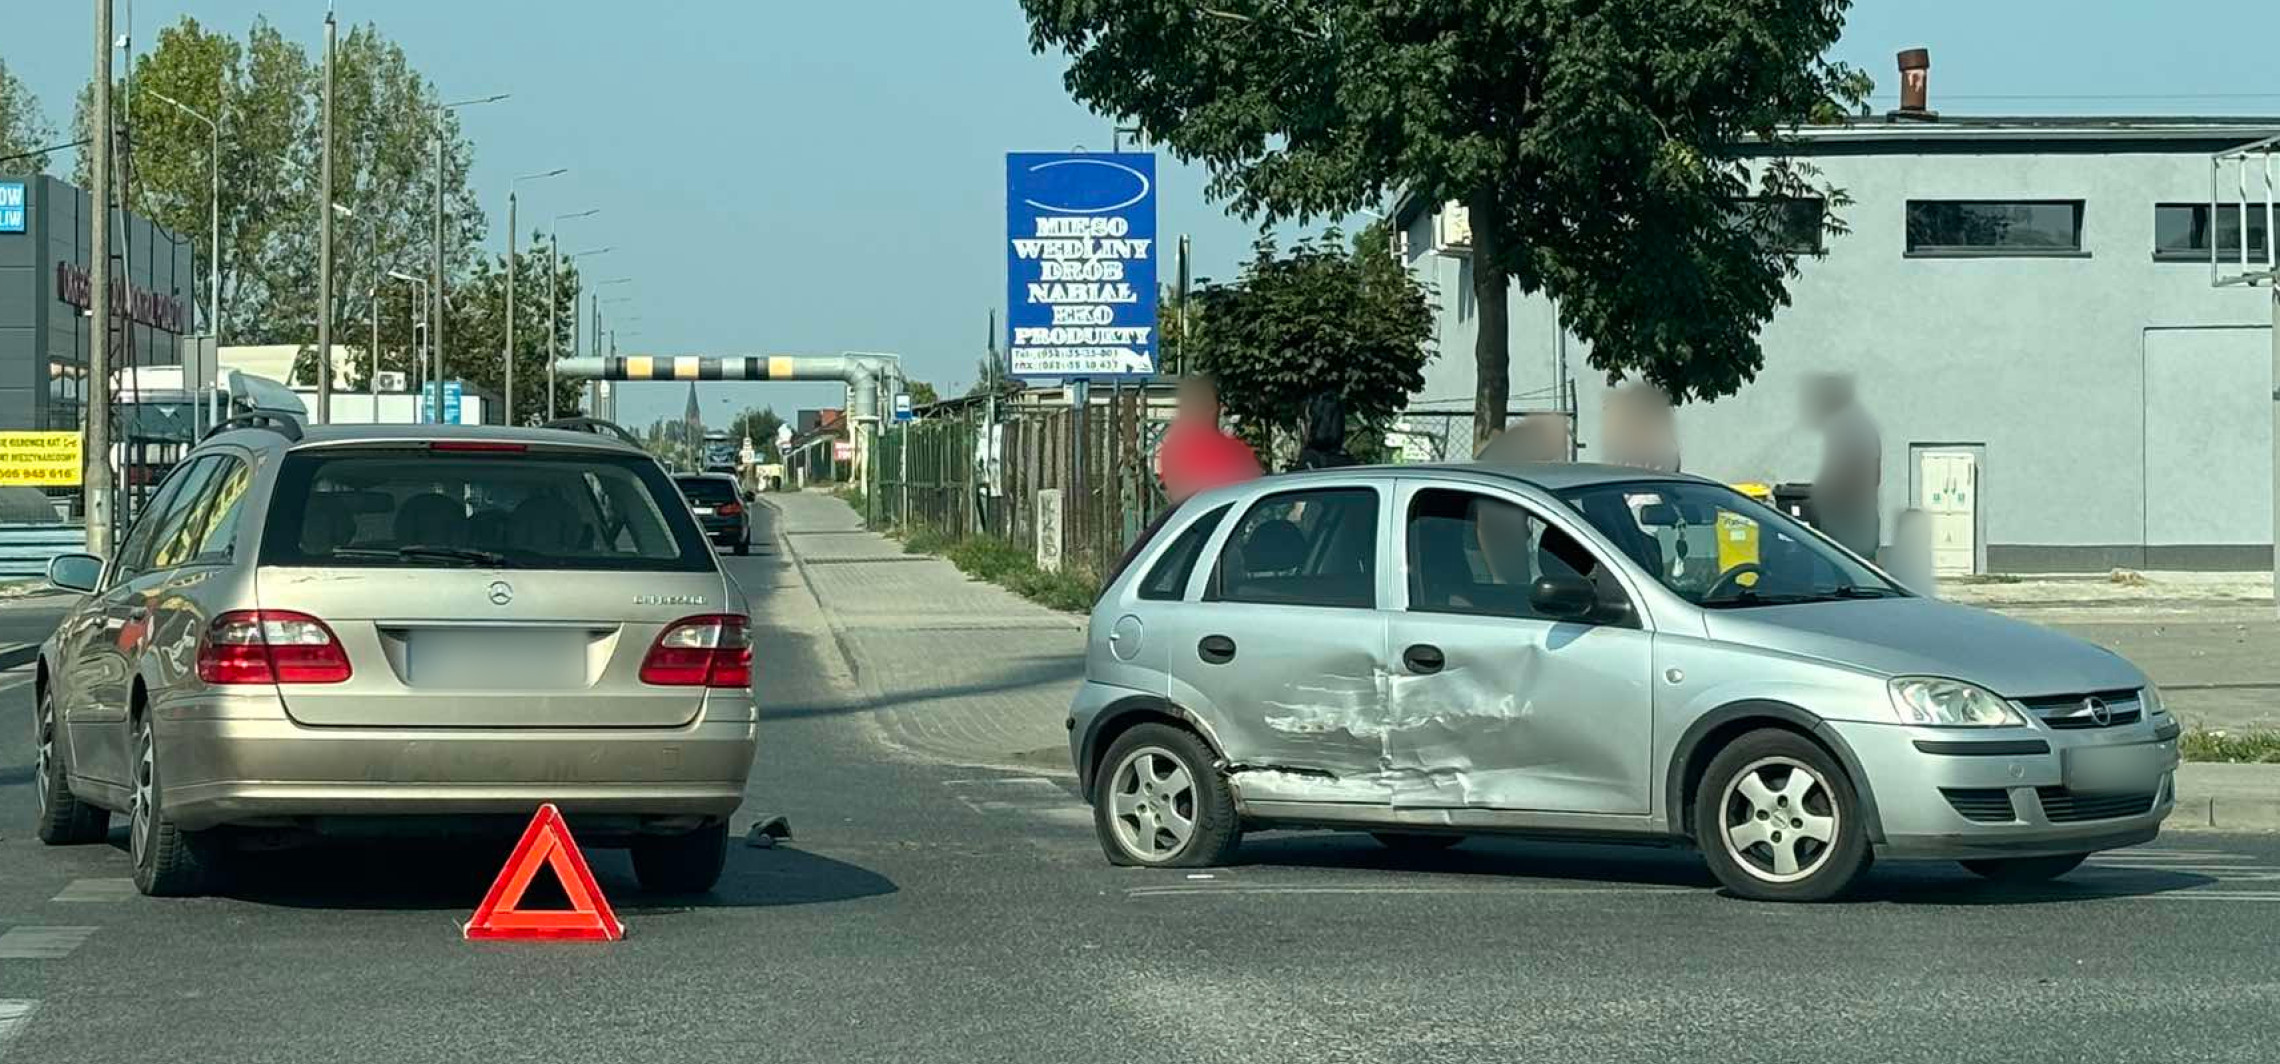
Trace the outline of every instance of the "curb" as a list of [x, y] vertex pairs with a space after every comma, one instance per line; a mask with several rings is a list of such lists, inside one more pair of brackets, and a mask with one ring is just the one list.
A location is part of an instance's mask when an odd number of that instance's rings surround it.
[[39, 646], [35, 644], [0, 644], [0, 670], [15, 669], [31, 663], [37, 659], [39, 652]]
[[874, 690], [867, 678], [847, 637], [846, 629], [836, 613], [818, 592], [805, 560], [794, 547], [782, 527], [784, 513], [773, 501], [764, 499], [762, 503], [776, 515], [772, 526], [781, 556], [788, 558], [807, 592], [816, 603], [832, 636], [833, 647], [864, 700], [876, 706], [881, 700], [881, 692]]
[[2188, 762], [2179, 766], [2176, 780], [2177, 796], [2175, 808], [2163, 828], [2178, 831], [2261, 832], [2280, 831], [2280, 764], [2247, 764]]

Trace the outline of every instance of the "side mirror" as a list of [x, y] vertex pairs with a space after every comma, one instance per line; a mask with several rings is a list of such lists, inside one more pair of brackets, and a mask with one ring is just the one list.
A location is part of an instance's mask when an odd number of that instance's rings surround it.
[[53, 586], [65, 590], [84, 593], [93, 593], [99, 586], [104, 566], [103, 560], [95, 555], [83, 553], [67, 553], [52, 557], [47, 568], [47, 579]]
[[1531, 603], [1536, 610], [1547, 617], [1563, 620], [1579, 620], [1592, 614], [1598, 606], [1598, 594], [1595, 585], [1588, 579], [1573, 573], [1541, 576], [1531, 587]]

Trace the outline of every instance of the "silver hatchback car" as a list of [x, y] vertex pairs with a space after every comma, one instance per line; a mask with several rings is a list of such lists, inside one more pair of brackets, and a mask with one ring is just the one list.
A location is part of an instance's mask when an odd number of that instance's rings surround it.
[[1109, 860], [1129, 865], [1204, 866], [1228, 861], [1244, 829], [1329, 826], [1364, 829], [1395, 849], [1439, 849], [1477, 832], [1694, 844], [1730, 891], [1761, 900], [1818, 900], [1845, 892], [1878, 856], [1950, 859], [1994, 880], [2040, 880], [2066, 873], [2092, 852], [2149, 841], [2172, 806], [2179, 729], [2140, 670], [2098, 646], [1984, 611], [1919, 597], [1809, 528], [1718, 483], [1609, 466], [1355, 468], [1274, 477], [1196, 496], [1129, 553], [1091, 615], [1086, 676], [1070, 714], [1071, 750]]
[[186, 456], [108, 560], [69, 554], [50, 564], [51, 582], [85, 594], [39, 651], [36, 678], [38, 835], [51, 844], [99, 841], [113, 811], [129, 815], [134, 882], [147, 894], [198, 892], [238, 839], [346, 832], [512, 830], [542, 802], [558, 803], [587, 842], [630, 846], [643, 885], [668, 892], [709, 890], [723, 870], [727, 821], [743, 797], [756, 742], [747, 602], [721, 568], [666, 472], [636, 448], [590, 433], [421, 426], [301, 427], [289, 419], [249, 418], [226, 426]]

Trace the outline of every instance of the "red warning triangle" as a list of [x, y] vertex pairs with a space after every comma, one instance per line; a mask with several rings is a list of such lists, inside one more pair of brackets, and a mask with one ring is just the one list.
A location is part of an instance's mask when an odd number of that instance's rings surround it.
[[[546, 939], [614, 941], [624, 937], [624, 929], [604, 897], [556, 806], [550, 803], [541, 806], [470, 922], [463, 928], [466, 940]], [[517, 907], [541, 866], [551, 866], [571, 906], [566, 910], [521, 910]]]

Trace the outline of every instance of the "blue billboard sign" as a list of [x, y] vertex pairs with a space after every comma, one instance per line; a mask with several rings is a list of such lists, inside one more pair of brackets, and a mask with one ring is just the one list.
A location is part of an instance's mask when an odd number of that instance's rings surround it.
[[26, 231], [26, 186], [20, 182], [0, 182], [0, 233], [22, 233]]
[[[462, 416], [463, 383], [457, 379], [444, 382], [443, 393], [443, 424], [460, 424]], [[432, 423], [434, 419], [434, 407], [437, 382], [429, 381], [424, 384], [417, 419], [423, 423]]]
[[1023, 378], [1096, 379], [1154, 375], [1157, 367], [1157, 305], [1155, 159], [1150, 153], [1009, 153], [1007, 157], [1008, 374]]

